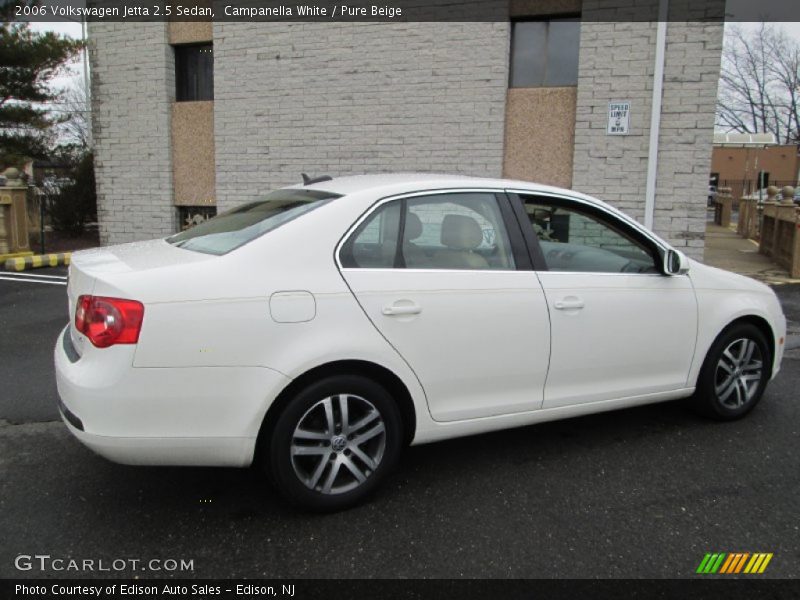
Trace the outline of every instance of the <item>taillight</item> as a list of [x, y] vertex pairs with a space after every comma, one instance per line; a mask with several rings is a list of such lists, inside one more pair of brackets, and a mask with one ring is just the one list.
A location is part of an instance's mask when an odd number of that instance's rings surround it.
[[97, 348], [103, 348], [118, 344], [133, 344], [137, 343], [143, 319], [144, 307], [140, 302], [131, 300], [85, 295], [78, 298], [75, 320], [76, 329], [87, 337]]

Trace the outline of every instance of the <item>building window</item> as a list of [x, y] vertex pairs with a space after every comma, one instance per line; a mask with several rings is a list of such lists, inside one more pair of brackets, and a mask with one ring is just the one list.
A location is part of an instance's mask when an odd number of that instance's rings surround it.
[[217, 214], [217, 207], [213, 206], [181, 206], [177, 207], [178, 211], [178, 218], [179, 230], [183, 231], [200, 224], [216, 216]]
[[198, 45], [175, 46], [176, 101], [204, 101], [213, 100], [214, 96], [213, 75], [213, 46], [209, 44]]
[[580, 38], [580, 18], [575, 17], [559, 19], [530, 21], [516, 21], [512, 23], [511, 50], [511, 64], [510, 87], [538, 87], [571, 86], [577, 85]]

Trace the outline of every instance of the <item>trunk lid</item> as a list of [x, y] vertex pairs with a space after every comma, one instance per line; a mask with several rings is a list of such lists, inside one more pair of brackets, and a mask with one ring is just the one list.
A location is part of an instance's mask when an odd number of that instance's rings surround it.
[[108, 290], [118, 287], [119, 282], [124, 281], [125, 275], [211, 260], [215, 256], [179, 249], [162, 239], [156, 239], [141, 242], [137, 242], [76, 252], [71, 257], [67, 289], [70, 336], [76, 350], [80, 356], [89, 342], [75, 327], [75, 316], [78, 298], [83, 295], [109, 295]]

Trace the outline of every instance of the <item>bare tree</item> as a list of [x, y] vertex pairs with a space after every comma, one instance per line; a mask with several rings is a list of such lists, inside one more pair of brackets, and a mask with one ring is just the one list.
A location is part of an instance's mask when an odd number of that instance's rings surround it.
[[732, 27], [723, 49], [717, 110], [717, 126], [725, 130], [746, 133], [773, 133], [780, 144], [800, 142], [800, 44], [786, 35], [785, 31], [775, 26], [762, 23], [758, 31], [746, 32], [739, 27]]
[[75, 78], [68, 88], [63, 91], [59, 108], [67, 119], [60, 125], [59, 134], [62, 143], [74, 145], [85, 150], [89, 150], [90, 140], [90, 117], [87, 106], [87, 94], [83, 78]]

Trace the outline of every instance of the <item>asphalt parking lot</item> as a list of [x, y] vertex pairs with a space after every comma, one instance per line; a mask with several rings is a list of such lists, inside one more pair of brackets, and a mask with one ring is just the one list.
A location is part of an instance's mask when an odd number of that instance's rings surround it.
[[[797, 507], [800, 494], [800, 349], [790, 351], [760, 407], [746, 419], [725, 425], [700, 419], [675, 402], [518, 429], [409, 449], [392, 479], [369, 503], [343, 513], [324, 516], [299, 513], [279, 500], [255, 470], [129, 467], [112, 464], [92, 454], [69, 435], [57, 416], [51, 349], [67, 318], [64, 285], [4, 280], [0, 274], [0, 577], [85, 576], [93, 573], [17, 570], [13, 563], [18, 555], [48, 554], [52, 557], [112, 561], [119, 558], [193, 560], [193, 572], [115, 572], [112, 576], [255, 577], [544, 577], [691, 577], [706, 552], [774, 552], [766, 577], [800, 577], [800, 520]], [[800, 285], [778, 289], [794, 328], [800, 321]], [[64, 275], [63, 268], [38, 271], [56, 278]]]

